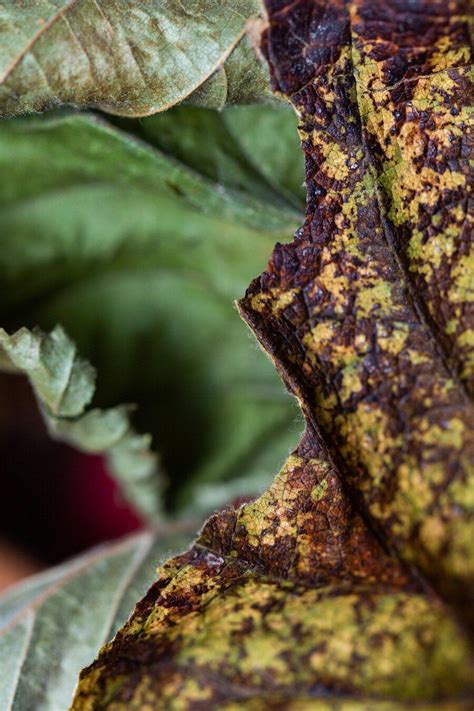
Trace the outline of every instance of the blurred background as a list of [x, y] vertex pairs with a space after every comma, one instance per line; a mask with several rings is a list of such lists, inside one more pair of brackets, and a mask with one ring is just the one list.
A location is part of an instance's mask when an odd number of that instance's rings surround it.
[[24, 577], [66, 559], [103, 541], [115, 539], [144, 527], [140, 514], [122, 497], [117, 483], [107, 470], [106, 462], [102, 456], [85, 454], [64, 443], [55, 441], [49, 436], [28, 380], [22, 375], [0, 374], [0, 450], [2, 494], [0, 498], [0, 589], [4, 589]]
[[[303, 162], [293, 110], [274, 103], [216, 110], [184, 105], [142, 120], [120, 119], [93, 112], [64, 111], [2, 121], [0, 135], [0, 219], [2, 228], [0, 328], [0, 588], [32, 572], [54, 564], [95, 545], [168, 519], [201, 519], [215, 508], [257, 495], [270, 481], [299, 438], [302, 427], [297, 408], [237, 312], [234, 301], [243, 294], [249, 282], [263, 270], [276, 242], [291, 239], [304, 214]], [[33, 366], [25, 362], [14, 336], [20, 328], [37, 348], [40, 360]], [[76, 409], [62, 408], [62, 401], [82, 395]], [[64, 330], [51, 336], [58, 323]], [[60, 383], [66, 371], [73, 377]]]

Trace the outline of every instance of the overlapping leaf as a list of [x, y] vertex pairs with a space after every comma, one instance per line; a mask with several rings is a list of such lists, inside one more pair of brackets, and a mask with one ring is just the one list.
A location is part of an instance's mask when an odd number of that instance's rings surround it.
[[266, 71], [249, 45], [245, 28], [247, 21], [257, 18], [261, 8], [258, 0], [219, 1], [215, 0], [155, 0], [151, 2], [128, 4], [111, 0], [45, 0], [18, 4], [12, 0], [3, 0], [0, 5], [0, 115], [4, 117], [66, 105], [97, 107], [122, 115], [141, 116], [164, 110], [186, 99], [198, 104], [220, 108], [227, 102], [244, 103], [257, 98], [268, 98]]
[[82, 674], [72, 709], [180, 708], [333, 709], [466, 708], [474, 695], [470, 633], [473, 588], [473, 428], [466, 330], [470, 302], [467, 266], [466, 198], [467, 190], [466, 55], [469, 39], [466, 9], [461, 0], [454, 3], [318, 2], [268, 0], [270, 27], [263, 40], [276, 89], [286, 94], [298, 110], [306, 160], [308, 196], [306, 222], [291, 245], [277, 245], [265, 273], [251, 284], [239, 307], [303, 408], [307, 423], [306, 435], [269, 490], [252, 504], [218, 513], [206, 525], [193, 549], [162, 567], [157, 581], [122, 630]]
[[0, 705], [3, 711], [32, 708], [60, 711], [68, 707], [75, 684], [75, 676], [101, 643], [117, 630], [126, 618], [136, 598], [143, 593], [153, 576], [153, 568], [159, 560], [184, 544], [186, 540], [184, 532], [170, 530], [156, 533], [144, 533], [95, 550], [36, 576], [13, 589], [0, 603]]
[[[252, 105], [244, 108], [234, 107], [221, 112], [196, 110], [183, 107], [144, 119], [139, 123], [144, 136], [155, 145], [189, 165], [211, 179], [240, 191], [253, 192], [268, 200], [274, 199], [268, 185], [284, 196], [289, 203], [300, 209], [304, 203], [303, 168], [298, 157], [299, 147], [295, 131], [295, 122], [289, 119], [288, 112], [276, 107], [271, 109], [265, 106]], [[266, 193], [262, 192], [261, 177], [267, 182]], [[255, 176], [260, 176], [259, 182], [255, 181]], [[189, 129], [183, 132], [183, 125]], [[275, 146], [276, 135], [279, 140]]]
[[[237, 127], [251, 109], [243, 107], [217, 113], [190, 107], [168, 112], [180, 132], [183, 147], [201, 145], [201, 152], [178, 150], [170, 141], [153, 139], [160, 124], [147, 118], [141, 134], [148, 130], [151, 143], [140, 141], [92, 116], [69, 114], [4, 122], [0, 134], [0, 170], [6, 178], [0, 185], [0, 218], [2, 222], [0, 277], [3, 289], [0, 323], [11, 333], [24, 326], [50, 331], [59, 322], [76, 345], [81, 357], [87, 357], [98, 371], [95, 413], [69, 421], [70, 411], [54, 429], [88, 451], [99, 449], [97, 408], [107, 410], [101, 448], [115, 453], [113, 462], [128, 496], [149, 516], [160, 507], [161, 492], [144, 439], [130, 434], [129, 414], [141, 433], [151, 432], [170, 482], [167, 506], [208, 510], [239, 495], [260, 492], [273, 468], [280, 466], [298, 435], [295, 414], [271, 368], [253, 348], [231, 302], [262, 267], [276, 237], [284, 238], [297, 224], [299, 211], [297, 189], [273, 177], [272, 184], [239, 148]], [[281, 154], [290, 156], [297, 146], [292, 113], [276, 110], [276, 121], [282, 131]], [[221, 126], [223, 140], [215, 141], [208, 129], [210, 124]], [[265, 119], [267, 107], [255, 118], [254, 136]], [[85, 381], [84, 400], [91, 399], [91, 377]], [[136, 403], [139, 407], [130, 414], [121, 404]], [[136, 121], [126, 125], [140, 134]], [[67, 354], [61, 364], [66, 370], [70, 364]], [[48, 399], [41, 398], [47, 411], [51, 409]], [[225, 126], [231, 120], [234, 133]]]

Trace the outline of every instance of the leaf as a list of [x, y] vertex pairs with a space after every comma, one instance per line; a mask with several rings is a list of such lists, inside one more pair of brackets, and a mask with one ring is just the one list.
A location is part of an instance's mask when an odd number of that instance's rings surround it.
[[117, 478], [127, 498], [152, 519], [161, 510], [160, 489], [161, 479], [156, 456], [150, 451], [151, 437], [147, 435], [138, 435], [131, 426], [129, 419], [129, 408], [123, 406], [102, 410], [88, 407], [95, 388], [95, 373], [90, 364], [77, 355], [76, 348], [61, 327], [56, 327], [49, 335], [37, 329], [30, 331], [24, 328], [10, 336], [0, 327], [0, 365], [27, 375], [34, 390], [50, 434], [55, 438], [69, 443], [79, 449], [89, 453], [102, 453], [106, 455], [111, 473]]
[[83, 672], [73, 708], [145, 708], [146, 702], [155, 707], [173, 708], [172, 699], [178, 699], [183, 709], [191, 708], [199, 700], [207, 702], [208, 708], [239, 704], [253, 698], [258, 708], [284, 707], [294, 701], [328, 696], [341, 701], [350, 696], [363, 699], [354, 708], [365, 709], [378, 699], [431, 700], [457, 694], [472, 680], [468, 645], [453, 616], [433, 594], [426, 593], [380, 544], [348, 502], [339, 476], [323, 452], [304, 446], [290, 459], [270, 489], [261, 498], [237, 511], [223, 511], [208, 522], [194, 548], [162, 567], [159, 578], [111, 644], [104, 646], [98, 661]]
[[[197, 509], [207, 512], [239, 495], [259, 493], [273, 470], [281, 465], [296, 440], [295, 413], [271, 367], [253, 348], [231, 302], [263, 265], [276, 237], [282, 239], [298, 225], [300, 211], [277, 183], [273, 187], [253, 164], [238, 155], [238, 144], [229, 134], [212, 152], [217, 170], [207, 171], [206, 155], [192, 162], [188, 153], [175, 154], [173, 144], [164, 152], [91, 116], [69, 114], [4, 122], [0, 136], [0, 170], [8, 179], [0, 183], [0, 217], [2, 224], [2, 249], [0, 253], [0, 280], [4, 288], [0, 314], [0, 323], [10, 332], [37, 325], [49, 332], [58, 322], [98, 372], [94, 409], [112, 410], [124, 426], [124, 403], [138, 403], [131, 416], [137, 432], [151, 432], [168, 480], [165, 509]], [[188, 107], [172, 111], [185, 145], [206, 144], [206, 130], [218, 114]], [[121, 480], [134, 502], [149, 515], [159, 499], [157, 478], [139, 479], [122, 455]], [[280, 123], [295, 126], [293, 113], [284, 111]], [[134, 463], [152, 466], [139, 452]], [[290, 155], [295, 141], [292, 135], [286, 149]], [[134, 447], [141, 442], [127, 438]]]
[[[426, 249], [426, 286], [408, 260], [410, 239], [422, 229], [428, 245], [440, 225], [459, 246], [446, 257], [462, 260], [466, 247], [460, 212], [466, 205], [456, 187], [465, 178], [462, 142], [465, 130], [463, 67], [468, 25], [460, 6], [421, 3], [391, 6], [366, 0], [349, 4], [268, 1], [269, 28], [263, 40], [276, 90], [286, 94], [298, 111], [305, 155], [308, 193], [306, 221], [290, 245], [277, 244], [265, 272], [251, 284], [239, 308], [302, 406], [307, 433], [270, 488], [252, 504], [218, 513], [207, 522], [196, 544], [186, 553], [167, 562], [125, 626], [81, 675], [72, 709], [218, 708], [237, 709], [466, 709], [473, 699], [472, 649], [473, 553], [472, 404], [456, 338], [448, 341], [440, 326], [458, 302], [439, 297], [439, 312], [429, 308], [434, 260]], [[449, 138], [446, 133], [461, 137], [447, 158], [432, 164], [434, 150]], [[423, 176], [420, 188], [406, 192], [409, 170]], [[409, 212], [399, 224], [390, 211], [397, 203]], [[422, 110], [411, 111], [419, 88], [425, 100]], [[395, 181], [393, 168], [403, 158], [404, 168]], [[450, 289], [457, 278], [454, 273], [440, 288]]]
[[[264, 274], [251, 285], [242, 304], [242, 311], [302, 402], [306, 417], [318, 430], [352, 490], [357, 491], [372, 523], [406, 561], [419, 566], [439, 591], [454, 599], [467, 594], [474, 582], [474, 511], [472, 504], [474, 438], [472, 396], [473, 378], [468, 374], [469, 348], [461, 349], [453, 319], [468, 326], [473, 314], [466, 277], [472, 245], [467, 238], [467, 163], [460, 137], [466, 130], [464, 53], [469, 38], [466, 18], [459, 15], [428, 16], [414, 37], [409, 19], [401, 24], [398, 53], [389, 59], [381, 56], [388, 37], [383, 29], [375, 50], [371, 13], [364, 1], [353, 5], [351, 19], [338, 37], [339, 59], [329, 71], [336, 99], [327, 99], [326, 114], [314, 117], [301, 76], [276, 74], [301, 116], [301, 133], [307, 158], [308, 216], [299, 237], [289, 246], [277, 246]], [[310, 89], [324, 102], [327, 85], [317, 80]], [[435, 38], [428, 56], [418, 51], [428, 33]], [[444, 141], [452, 144], [448, 159], [440, 152]], [[421, 253], [426, 281], [417, 273]], [[401, 102], [402, 88], [410, 98], [408, 107]], [[393, 210], [401, 205], [407, 206], [402, 218]], [[463, 304], [451, 295], [463, 289]], [[425, 245], [420, 253], [414, 251], [414, 244]], [[276, 72], [287, 70], [283, 59]], [[389, 21], [398, 23], [396, 11]]]
[[[302, 179], [304, 168], [298, 157], [300, 153], [294, 118], [285, 107], [248, 106], [244, 107], [233, 107], [218, 113], [212, 110], [181, 107], [142, 120], [141, 129], [146, 139], [167, 153], [173, 155], [207, 177], [241, 191], [250, 192], [272, 202], [276, 191], [298, 209], [302, 209], [304, 194]], [[187, 127], [193, 126], [194, 130], [182, 131], [185, 121]], [[274, 145], [276, 136], [280, 137], [278, 144]]]
[[0, 661], [2, 672], [0, 683], [0, 706], [5, 710], [24, 708], [46, 709], [57, 711], [67, 708], [73, 692], [76, 676], [81, 667], [100, 644], [118, 629], [126, 618], [134, 601], [149, 584], [156, 561], [185, 542], [185, 533], [171, 530], [167, 535], [144, 533], [102, 547], [29, 579], [0, 599]]
[[264, 20], [250, 19], [246, 24], [247, 34], [238, 43], [229, 56], [216, 72], [212, 75], [186, 99], [184, 103], [193, 105], [221, 110], [226, 106], [241, 104], [265, 103], [272, 102], [276, 107], [278, 104], [271, 90], [266, 62], [258, 61], [250, 40], [254, 24], [257, 32], [259, 31], [258, 23]]
[[[220, 1], [216, 0], [156, 0], [145, 3], [127, 5], [109, 0], [78, 2], [74, 0], [41, 0], [23, 7], [5, 0], [0, 5], [0, 115], [5, 117], [67, 105], [95, 107], [121, 115], [142, 116], [162, 111], [191, 96], [200, 87], [196, 100], [212, 106], [220, 106], [228, 101], [245, 101], [268, 95], [266, 74], [244, 37], [246, 21], [260, 13], [259, 0]], [[254, 89], [249, 94], [247, 79], [253, 81]], [[212, 87], [206, 82], [212, 74]]]

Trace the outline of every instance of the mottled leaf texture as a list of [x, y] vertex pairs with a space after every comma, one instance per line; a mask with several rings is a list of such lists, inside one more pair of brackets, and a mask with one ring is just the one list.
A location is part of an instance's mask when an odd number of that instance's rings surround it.
[[473, 600], [473, 442], [468, 317], [473, 292], [469, 292], [467, 209], [467, 68], [469, 41], [466, 7], [463, 2], [358, 0], [325, 2], [268, 0], [269, 26], [262, 39], [276, 90], [290, 99], [300, 117], [300, 133], [305, 154], [308, 196], [306, 221], [290, 245], [277, 245], [264, 273], [251, 284], [239, 308], [302, 407], [308, 425], [305, 436], [268, 491], [252, 504], [218, 513], [208, 521], [193, 549], [160, 568], [159, 578], [124, 627], [81, 677], [73, 705], [74, 711], [105, 709], [312, 709], [334, 711], [414, 709], [469, 709], [474, 695], [469, 633]]
[[126, 497], [151, 519], [161, 513], [160, 480], [157, 457], [150, 449], [151, 436], [137, 434], [131, 425], [128, 406], [120, 406], [106, 410], [90, 407], [95, 387], [95, 372], [90, 364], [79, 356], [75, 345], [61, 327], [56, 327], [51, 333], [23, 328], [10, 335], [0, 328], [0, 368], [21, 373], [27, 376], [35, 393], [48, 430], [54, 438], [67, 442], [81, 450], [90, 453], [101, 453], [106, 456], [111, 473], [117, 478]]
[[186, 543], [186, 536], [176, 528], [152, 533], [143, 533], [97, 549], [36, 576], [17, 586], [0, 600], [0, 708], [4, 711], [20, 710], [51, 711], [64, 711], [70, 702], [76, 677], [81, 667], [94, 653], [98, 646], [122, 625], [135, 601], [149, 585], [156, 562]]
[[193, 103], [220, 108], [226, 103], [244, 103], [258, 99], [268, 99], [267, 71], [253, 50], [246, 35], [246, 23], [254, 24], [262, 7], [257, 0], [151, 0], [141, 3], [113, 0], [1, 0], [0, 5], [0, 116], [11, 116], [63, 105], [92, 106], [121, 115], [142, 116], [155, 113], [187, 99]]

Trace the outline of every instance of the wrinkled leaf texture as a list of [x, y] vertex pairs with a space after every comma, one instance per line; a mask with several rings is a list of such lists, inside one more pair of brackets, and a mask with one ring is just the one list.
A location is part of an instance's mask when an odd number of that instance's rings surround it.
[[325, 709], [467, 709], [473, 699], [472, 648], [473, 541], [472, 312], [472, 273], [469, 269], [468, 164], [468, 6], [462, 0], [401, 2], [365, 0], [322, 2], [268, 0], [269, 27], [262, 38], [275, 89], [286, 95], [299, 113], [308, 189], [306, 220], [291, 244], [277, 245], [263, 274], [251, 284], [239, 308], [303, 409], [307, 428], [304, 438], [267, 491], [253, 503], [218, 513], [207, 522], [193, 548], [162, 566], [158, 579], [114, 640], [103, 648], [96, 662], [82, 672], [72, 709]]

